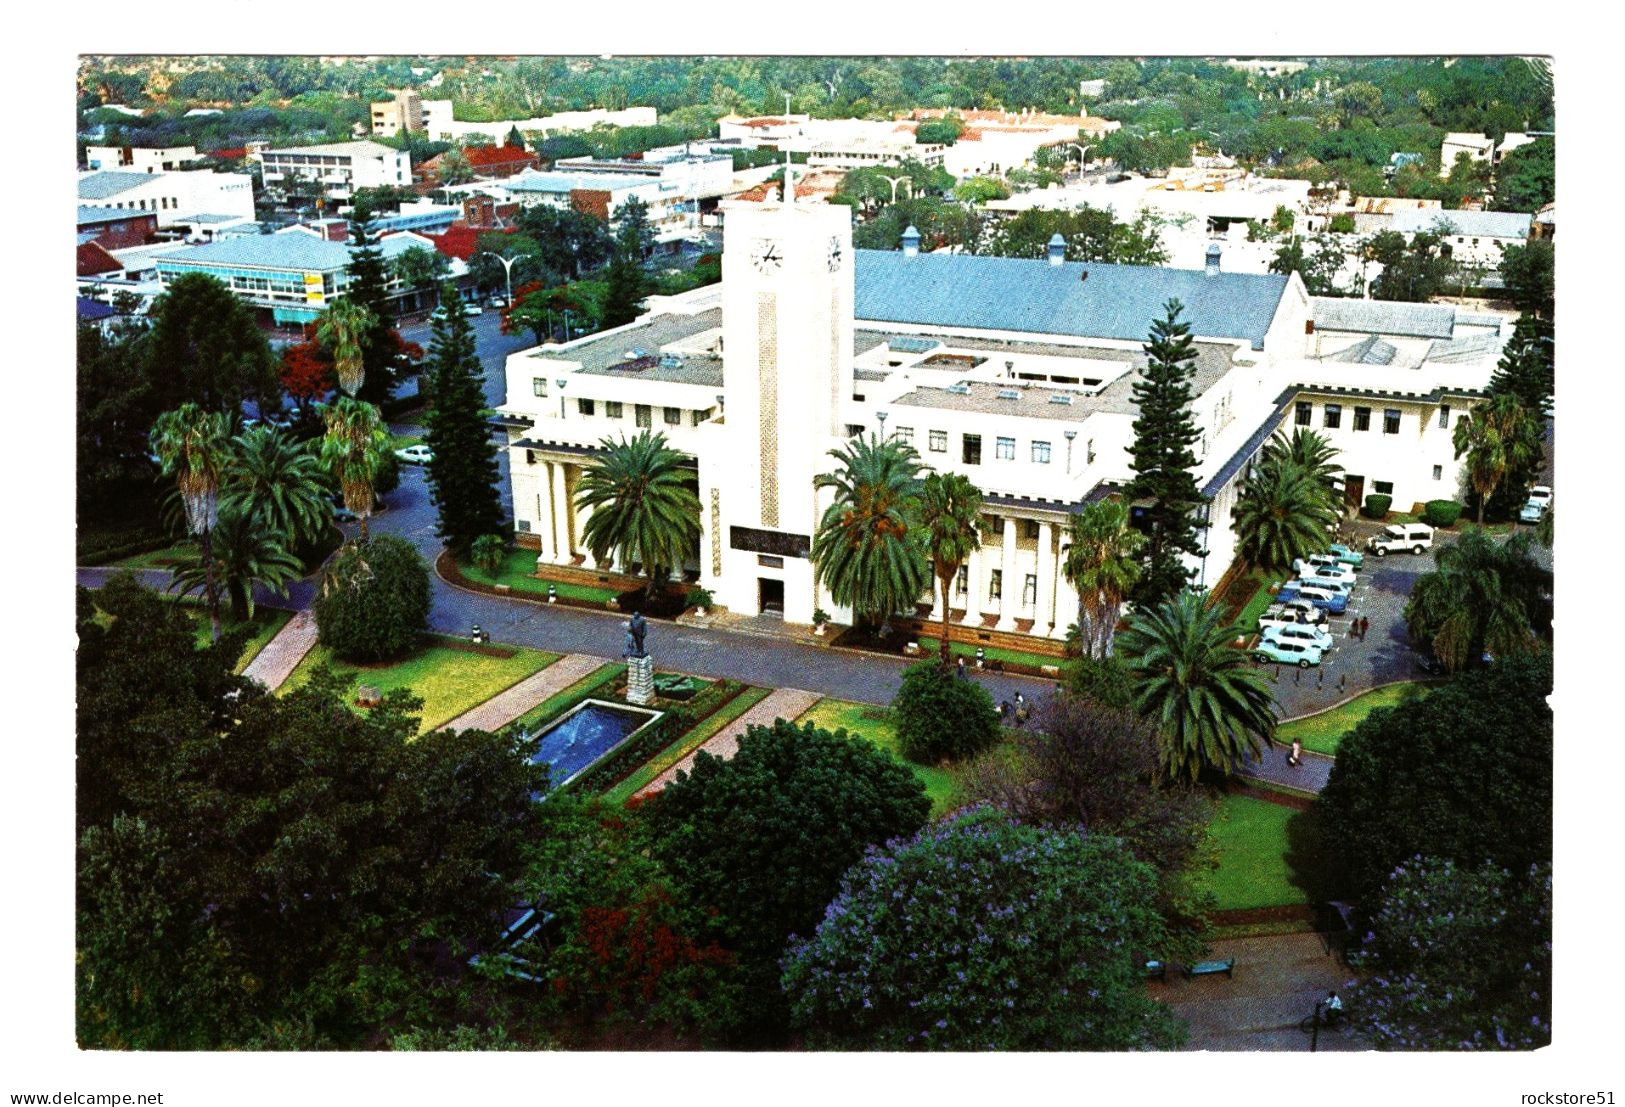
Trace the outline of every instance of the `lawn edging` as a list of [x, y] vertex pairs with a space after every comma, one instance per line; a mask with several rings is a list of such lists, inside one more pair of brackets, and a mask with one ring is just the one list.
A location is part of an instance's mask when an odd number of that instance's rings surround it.
[[550, 600], [545, 594], [532, 594], [522, 590], [509, 589], [504, 591], [465, 576], [450, 549], [443, 549], [434, 562], [436, 575], [444, 582], [463, 591], [505, 599], [515, 599], [541, 607], [562, 606], [624, 618], [626, 614], [618, 608], [601, 603], [560, 596]]
[[1366, 687], [1345, 697], [1329, 705], [1301, 715], [1276, 720], [1278, 726], [1305, 721], [1339, 709], [1361, 697], [1396, 685], [1415, 684], [1433, 687], [1446, 683], [1445, 681], [1404, 679], [1391, 681]]

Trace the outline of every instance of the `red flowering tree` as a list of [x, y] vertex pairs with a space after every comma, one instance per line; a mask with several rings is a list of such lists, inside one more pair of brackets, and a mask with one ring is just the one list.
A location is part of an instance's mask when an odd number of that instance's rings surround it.
[[279, 375], [282, 386], [288, 395], [301, 404], [322, 396], [335, 385], [333, 360], [318, 342], [308, 340], [283, 350]]

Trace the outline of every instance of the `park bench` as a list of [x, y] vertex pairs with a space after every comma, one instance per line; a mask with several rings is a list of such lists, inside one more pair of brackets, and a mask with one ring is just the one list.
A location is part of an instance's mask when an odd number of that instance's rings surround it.
[[1146, 980], [1154, 979], [1166, 982], [1167, 966], [1165, 962], [1158, 960], [1146, 960], [1143, 964], [1142, 970], [1143, 976]]
[[1223, 974], [1232, 978], [1235, 958], [1227, 958], [1220, 960], [1210, 960], [1198, 962], [1185, 968], [1186, 977]]

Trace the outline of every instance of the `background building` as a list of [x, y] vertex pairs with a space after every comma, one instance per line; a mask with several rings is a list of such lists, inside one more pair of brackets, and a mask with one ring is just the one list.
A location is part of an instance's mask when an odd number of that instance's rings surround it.
[[328, 200], [345, 201], [352, 197], [356, 189], [392, 186], [407, 189], [412, 185], [410, 155], [373, 141], [362, 141], [260, 150], [253, 156], [262, 164], [264, 184], [268, 187], [282, 187], [295, 178], [315, 182]]

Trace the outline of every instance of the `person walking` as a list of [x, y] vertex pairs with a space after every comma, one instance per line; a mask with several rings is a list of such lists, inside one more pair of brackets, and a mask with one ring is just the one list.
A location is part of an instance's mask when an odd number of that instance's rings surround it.
[[1294, 738], [1287, 758], [1288, 764], [1293, 767], [1301, 767], [1302, 742], [1300, 738]]
[[956, 675], [959, 680], [968, 680], [968, 672], [965, 657], [961, 654], [956, 661]]

